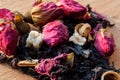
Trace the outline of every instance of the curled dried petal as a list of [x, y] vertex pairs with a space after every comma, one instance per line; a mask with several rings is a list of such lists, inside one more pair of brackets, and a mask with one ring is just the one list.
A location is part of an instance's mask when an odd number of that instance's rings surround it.
[[87, 23], [84, 24], [82, 23], [78, 24], [77, 24], [75, 28], [76, 28], [76, 30], [80, 35], [84, 37], [88, 37], [88, 35], [89, 35], [91, 30], [91, 26]]
[[83, 45], [84, 45], [87, 40], [86, 38], [89, 36], [91, 30], [91, 26], [87, 23], [85, 24], [81, 23], [79, 25], [78, 23], [75, 27], [75, 30], [73, 34], [74, 35], [70, 37], [69, 41], [71, 41], [76, 44]]
[[67, 59], [67, 54], [62, 54], [54, 58], [50, 59], [42, 59], [39, 64], [35, 67], [35, 69], [37, 72], [38, 73], [42, 75], [46, 75], [50, 76], [50, 73], [53, 68], [57, 66], [56, 65], [61, 63], [61, 60], [66, 59]]

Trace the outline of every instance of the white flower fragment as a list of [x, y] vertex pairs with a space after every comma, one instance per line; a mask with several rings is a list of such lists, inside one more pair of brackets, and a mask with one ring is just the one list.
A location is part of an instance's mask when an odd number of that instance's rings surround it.
[[32, 46], [37, 49], [39, 49], [40, 48], [43, 41], [44, 36], [42, 36], [44, 35], [36, 31], [31, 31], [29, 34], [29, 35], [26, 41], [26, 47], [31, 47]]
[[69, 39], [70, 42], [71, 40], [74, 44], [83, 45], [84, 45], [87, 40], [85, 40], [87, 39], [83, 37], [77, 33], [74, 33]]
[[75, 30], [73, 34], [69, 39], [69, 41], [71, 41], [76, 44], [80, 45], [84, 45], [86, 43], [87, 39], [86, 39], [88, 36], [91, 30], [91, 26], [87, 23], [83, 24], [85, 23], [79, 23], [81, 24], [77, 24], [75, 27]]

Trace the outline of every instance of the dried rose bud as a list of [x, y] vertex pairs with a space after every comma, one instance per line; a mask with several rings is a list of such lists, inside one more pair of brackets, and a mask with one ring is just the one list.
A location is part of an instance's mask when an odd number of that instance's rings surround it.
[[50, 59], [42, 59], [39, 64], [35, 67], [35, 69], [37, 72], [38, 73], [42, 75], [46, 75], [50, 76], [50, 73], [53, 68], [56, 67], [57, 64], [60, 64], [61, 60], [66, 59], [67, 59], [67, 54], [62, 54], [54, 58]]
[[1, 46], [0, 44], [0, 50], [8, 56], [13, 55], [15, 51], [16, 46], [18, 41], [18, 32], [13, 22], [14, 20], [14, 12], [13, 14], [10, 10], [3, 8], [4, 9], [0, 9], [0, 42]]
[[52, 2], [47, 2], [49, 3], [41, 3], [37, 5], [33, 6], [32, 11], [31, 10], [32, 17], [34, 24], [39, 25], [37, 26], [42, 26], [49, 22], [59, 18], [63, 15], [63, 10], [56, 5], [56, 4]]
[[29, 23], [33, 24], [32, 16], [31, 15], [31, 11], [27, 11], [23, 16], [24, 16], [24, 21]]
[[17, 46], [18, 38], [18, 32], [14, 24], [12, 23], [14, 22], [5, 22], [1, 25], [0, 26], [2, 29], [0, 31], [0, 42], [1, 46], [0, 44], [0, 50], [4, 52], [5, 54], [9, 56], [14, 54], [16, 46]]
[[0, 19], [11, 20], [13, 21], [14, 19], [14, 13], [13, 13], [9, 10], [5, 8], [1, 8], [3, 9], [0, 9]]
[[14, 13], [14, 22], [16, 23], [23, 22], [23, 16], [20, 12], [16, 11]]
[[68, 30], [66, 26], [60, 21], [58, 20], [54, 20], [56, 21], [50, 22], [44, 26], [44, 28], [42, 33], [44, 34], [44, 41], [49, 45], [52, 47], [53, 46], [55, 46], [61, 43], [63, 43], [67, 41], [69, 37]]
[[16, 23], [16, 27], [20, 35], [24, 35], [30, 32], [30, 25], [29, 24], [25, 22], [22, 22], [17, 24]]
[[114, 39], [112, 33], [107, 32], [107, 30], [105, 29], [100, 29], [99, 33], [98, 31], [96, 35], [94, 44], [96, 48], [102, 56], [107, 57], [112, 55], [114, 51], [115, 44], [114, 43]]
[[15, 12], [15, 15], [14, 22], [18, 31], [20, 35], [23, 35], [29, 32], [30, 31], [30, 27], [28, 23], [24, 22], [23, 18], [24, 18], [22, 14], [19, 12]]
[[64, 14], [65, 16], [76, 17], [82, 17], [86, 12], [87, 11], [86, 8], [77, 2], [73, 0], [58, 0], [57, 5], [64, 10]]

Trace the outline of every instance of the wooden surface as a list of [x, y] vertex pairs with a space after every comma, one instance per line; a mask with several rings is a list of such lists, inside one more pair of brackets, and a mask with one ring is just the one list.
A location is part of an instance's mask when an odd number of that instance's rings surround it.
[[[116, 46], [114, 54], [109, 58], [111, 63], [111, 61], [114, 61], [115, 63], [116, 68], [120, 68], [120, 0], [76, 0], [82, 3], [84, 5], [90, 4], [94, 9], [95, 10], [103, 14], [109, 18], [107, 19], [110, 19], [112, 23], [115, 23], [115, 26], [112, 28], [108, 28], [109, 31], [113, 33], [115, 40]], [[17, 11], [16, 10], [21, 12], [24, 13], [28, 10], [32, 9], [31, 8], [31, 6], [34, 0], [0, 0], [0, 8], [7, 8], [13, 11]], [[0, 64], [0, 80], [36, 80], [32, 78], [31, 77], [20, 72], [11, 68], [8, 66], [4, 64]], [[42, 1], [46, 1], [48, 0], [44, 0]]]

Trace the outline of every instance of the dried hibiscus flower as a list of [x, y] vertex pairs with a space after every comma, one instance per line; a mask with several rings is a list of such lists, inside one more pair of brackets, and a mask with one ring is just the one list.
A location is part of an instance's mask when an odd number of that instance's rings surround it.
[[63, 15], [63, 10], [56, 5], [55, 3], [51, 2], [46, 3], [42, 2], [42, 3], [34, 5], [31, 12], [33, 21], [34, 23], [35, 24], [39, 26], [42, 26], [49, 22], [59, 18]]
[[42, 32], [44, 36], [44, 41], [49, 45], [52, 47], [53, 46], [55, 46], [61, 43], [65, 43], [68, 39], [69, 37], [68, 33], [68, 29], [61, 21], [57, 20], [50, 22], [44, 26], [43, 32]]
[[107, 57], [112, 55], [114, 51], [115, 44], [114, 43], [114, 39], [112, 33], [107, 32], [107, 30], [105, 29], [100, 29], [99, 33], [98, 31], [95, 37], [95, 41], [94, 44], [96, 48], [102, 56]]
[[57, 5], [64, 10], [64, 14], [65, 16], [76, 17], [82, 17], [84, 14], [85, 16], [86, 10], [87, 12], [86, 8], [77, 2], [73, 0], [58, 0]]

